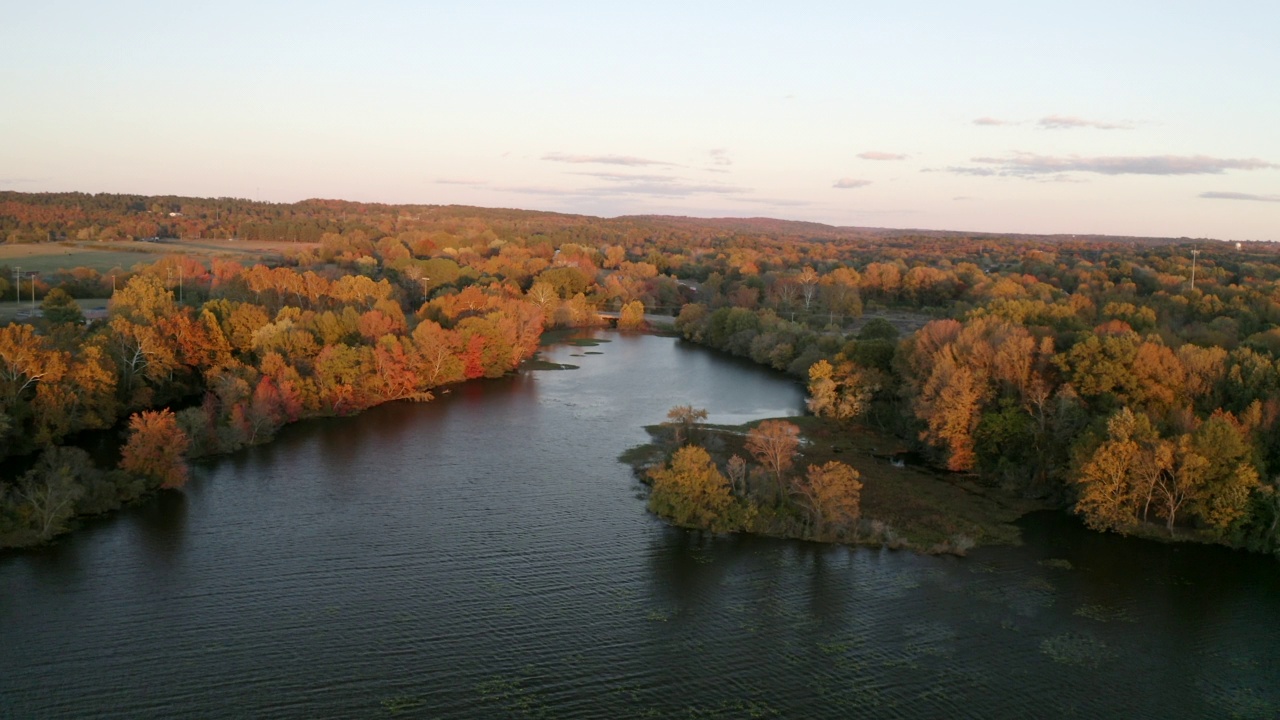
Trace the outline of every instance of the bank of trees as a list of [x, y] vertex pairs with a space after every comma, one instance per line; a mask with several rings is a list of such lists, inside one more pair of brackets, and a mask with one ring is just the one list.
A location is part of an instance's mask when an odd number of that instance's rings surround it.
[[[510, 372], [535, 352], [547, 317], [544, 309], [529, 299], [518, 285], [500, 283], [443, 288], [418, 305], [403, 285], [331, 267], [319, 271], [297, 267], [242, 266], [216, 261], [184, 302], [179, 301], [160, 267], [140, 267], [111, 299], [108, 318], [86, 327], [55, 289], [46, 299], [47, 315], [36, 325], [11, 323], [0, 329], [0, 456], [35, 454], [36, 463], [16, 478], [0, 478], [0, 543], [23, 544], [56, 535], [73, 515], [105, 511], [152, 489], [178, 487], [186, 480], [185, 460], [268, 441], [281, 426], [306, 418], [350, 414], [392, 399], [427, 400], [437, 386]], [[82, 431], [111, 429], [127, 418], [128, 428], [118, 467], [103, 472], [62, 445]]]
[[[862, 422], [896, 433], [939, 467], [1062, 504], [1098, 528], [1124, 532], [1159, 530], [1268, 551], [1280, 548], [1280, 253], [1271, 245], [1200, 242], [1193, 288], [1191, 241], [1085, 237], [1062, 238], [840, 228], [778, 221], [643, 217], [606, 219], [507, 210], [313, 201], [284, 205], [229, 199], [0, 193], [0, 235], [9, 242], [87, 241], [149, 236], [258, 238], [298, 243], [277, 268], [168, 258], [153, 268], [113, 273], [119, 288], [108, 322], [84, 332], [56, 288], [75, 298], [110, 293], [110, 279], [82, 268], [35, 279], [53, 327], [0, 327], [0, 437], [8, 454], [54, 447], [78, 430], [109, 427], [136, 412], [184, 401], [176, 416], [196, 455], [265, 440], [283, 423], [302, 417], [353, 412], [389, 398], [422, 398], [439, 383], [499, 374], [528, 352], [540, 326], [594, 324], [599, 310], [617, 310], [630, 325], [648, 313], [671, 314], [682, 337], [766, 365], [810, 383], [811, 410], [854, 433]], [[735, 499], [751, 481], [723, 460], [718, 467]], [[174, 301], [172, 277], [183, 278], [186, 298]], [[794, 482], [775, 494], [798, 503]]]

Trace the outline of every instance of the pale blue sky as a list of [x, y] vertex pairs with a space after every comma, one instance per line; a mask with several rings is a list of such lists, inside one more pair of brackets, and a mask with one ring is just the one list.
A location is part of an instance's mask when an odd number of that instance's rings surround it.
[[934, 2], [854, 3], [651, 2], [620, 9], [608, 3], [221, 2], [190, 6], [151, 2], [2, 2], [0, 10], [0, 188], [249, 197], [280, 202], [320, 197], [389, 202], [454, 203], [613, 215], [647, 213], [784, 217], [849, 225], [1043, 233], [1100, 233], [1280, 240], [1280, 2]]

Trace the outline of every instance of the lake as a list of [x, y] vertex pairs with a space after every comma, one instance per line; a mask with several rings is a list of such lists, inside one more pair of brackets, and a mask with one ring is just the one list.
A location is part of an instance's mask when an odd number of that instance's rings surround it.
[[1090, 533], [1061, 513], [1039, 513], [1023, 520], [1025, 544], [957, 558], [675, 530], [645, 512], [643, 489], [618, 458], [675, 404], [708, 408], [713, 423], [801, 413], [803, 388], [786, 377], [671, 338], [598, 331], [599, 346], [560, 344], [544, 349], [545, 360], [579, 366], [462, 385], [428, 404], [388, 404], [358, 416], [292, 425], [273, 443], [195, 466], [190, 485], [81, 528], [49, 548], [0, 554], [0, 718], [129, 718], [632, 718], [1276, 717], [1280, 712], [1280, 572], [1275, 560], [1209, 547], [1175, 546]]

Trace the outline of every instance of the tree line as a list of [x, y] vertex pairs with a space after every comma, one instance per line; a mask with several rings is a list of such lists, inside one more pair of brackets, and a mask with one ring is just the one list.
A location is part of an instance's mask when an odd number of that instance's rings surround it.
[[[58, 359], [37, 380], [5, 359], [5, 446], [12, 454], [52, 446], [78, 429], [111, 425], [128, 414], [195, 397], [204, 399], [173, 414], [190, 433], [192, 454], [267, 438], [283, 418], [355, 411], [373, 402], [425, 393], [439, 382], [497, 372], [521, 353], [484, 350], [522, 347], [539, 317], [544, 326], [592, 324], [599, 310], [625, 310], [630, 324], [648, 308], [670, 312], [682, 337], [786, 372], [809, 385], [812, 411], [853, 432], [868, 423], [896, 434], [940, 468], [1068, 507], [1100, 530], [1167, 533], [1272, 552], [1280, 545], [1280, 431], [1280, 259], [1274, 246], [1165, 239], [1043, 237], [860, 229], [778, 221], [647, 217], [599, 218], [509, 210], [313, 201], [284, 205], [239, 200], [0, 193], [0, 223], [10, 242], [96, 236], [110, 226], [127, 236], [129, 222], [165, 219], [179, 237], [234, 236], [253, 224], [275, 239], [307, 236], [278, 268], [174, 258], [118, 276], [110, 320], [70, 346], [53, 330], [8, 341]], [[36, 282], [47, 303], [56, 288], [76, 297], [111, 293], [103, 276], [78, 268]], [[168, 311], [175, 277], [189, 294]]]

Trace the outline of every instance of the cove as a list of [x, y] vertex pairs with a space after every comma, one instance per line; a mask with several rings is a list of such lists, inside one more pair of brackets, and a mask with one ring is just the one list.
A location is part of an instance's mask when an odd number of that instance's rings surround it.
[[617, 457], [678, 403], [709, 408], [711, 422], [730, 423], [802, 412], [802, 388], [780, 375], [673, 339], [597, 331], [598, 346], [556, 345], [543, 351], [545, 361], [578, 366], [461, 385], [429, 404], [391, 404], [354, 416], [287, 427], [275, 442], [200, 464], [187, 488], [95, 522], [49, 547], [0, 555], [0, 717], [418, 717], [429, 718], [520, 717], [1274, 717], [1280, 708], [1280, 575], [1273, 560], [1211, 547], [1173, 546], [1090, 533], [1059, 513], [1026, 517], [1023, 547], [980, 549], [964, 559], [736, 536], [719, 537], [671, 528], [644, 511], [644, 491]]

